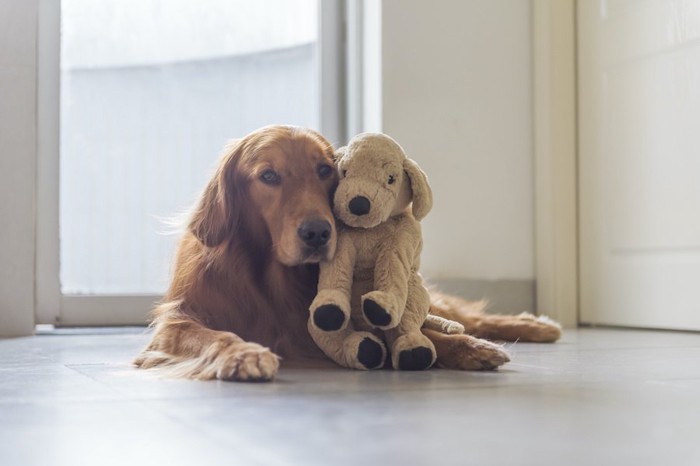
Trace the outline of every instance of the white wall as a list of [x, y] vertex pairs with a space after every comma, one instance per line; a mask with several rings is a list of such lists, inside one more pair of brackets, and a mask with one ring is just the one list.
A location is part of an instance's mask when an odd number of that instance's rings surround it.
[[0, 337], [24, 335], [33, 333], [34, 299], [34, 223], [36, 139], [36, 42], [37, 0], [0, 0], [0, 218], [2, 222], [0, 226]]
[[382, 44], [381, 49], [381, 129], [398, 140], [406, 150], [428, 173], [435, 193], [435, 207], [424, 223], [425, 245], [422, 270], [429, 278], [514, 279], [534, 280], [534, 246], [531, 47], [531, 2], [522, 0], [382, 0], [381, 5]]

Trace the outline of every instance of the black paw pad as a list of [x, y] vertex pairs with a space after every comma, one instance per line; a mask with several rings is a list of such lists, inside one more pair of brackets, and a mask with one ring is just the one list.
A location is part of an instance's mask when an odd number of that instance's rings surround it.
[[383, 348], [379, 343], [369, 338], [364, 338], [360, 344], [359, 344], [357, 357], [359, 362], [368, 369], [374, 369], [380, 367], [383, 362]]
[[428, 347], [418, 347], [408, 350], [400, 351], [398, 364], [400, 370], [423, 370], [429, 368], [432, 363], [433, 353]]
[[341, 309], [337, 306], [332, 304], [318, 306], [313, 315], [313, 319], [316, 326], [325, 331], [332, 331], [339, 330], [342, 326], [345, 320], [345, 316]]
[[374, 301], [370, 299], [366, 299], [363, 304], [363, 311], [365, 315], [369, 322], [376, 326], [385, 326], [391, 323], [392, 318], [390, 314], [378, 304]]

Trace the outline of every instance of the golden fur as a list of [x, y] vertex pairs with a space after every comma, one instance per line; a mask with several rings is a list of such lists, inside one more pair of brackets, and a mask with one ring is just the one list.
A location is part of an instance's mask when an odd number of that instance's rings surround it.
[[[338, 180], [336, 172], [320, 168], [333, 165], [333, 150], [329, 142], [315, 131], [287, 126], [270, 126], [256, 131], [228, 146], [213, 177], [203, 192], [177, 250], [172, 281], [163, 301], [153, 311], [154, 332], [150, 343], [134, 362], [140, 368], [160, 367], [170, 375], [202, 379], [271, 380], [279, 369], [279, 355], [287, 359], [325, 359], [308, 334], [306, 327], [309, 306], [316, 292], [319, 262], [333, 256], [337, 238], [330, 202]], [[435, 293], [431, 313], [462, 323], [474, 337], [466, 335], [448, 335], [430, 330], [423, 330], [436, 346], [439, 365], [460, 369], [487, 369], [497, 366], [501, 353], [498, 347], [475, 337], [486, 335], [495, 339], [552, 341], [559, 337], [558, 326], [527, 316], [503, 317], [482, 314], [480, 305]], [[330, 239], [322, 247], [310, 249], [299, 238], [300, 225], [311, 219], [327, 222], [331, 225]]]

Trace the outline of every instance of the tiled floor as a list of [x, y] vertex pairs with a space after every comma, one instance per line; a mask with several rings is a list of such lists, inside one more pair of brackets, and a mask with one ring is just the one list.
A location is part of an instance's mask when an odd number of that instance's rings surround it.
[[370, 373], [331, 369], [283, 369], [277, 381], [269, 384], [244, 384], [161, 379], [129, 367], [129, 361], [148, 339], [141, 329], [95, 334], [66, 334], [0, 341], [0, 466], [63, 465], [243, 465], [247, 464], [356, 465], [549, 465], [700, 465], [700, 334], [585, 329], [566, 332], [562, 341], [553, 345], [517, 344], [510, 348], [513, 362], [496, 372], [475, 373], [434, 370], [420, 373], [374, 372]]

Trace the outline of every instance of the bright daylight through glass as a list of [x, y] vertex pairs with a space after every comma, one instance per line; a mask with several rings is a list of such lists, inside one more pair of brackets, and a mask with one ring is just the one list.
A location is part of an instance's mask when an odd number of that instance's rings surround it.
[[266, 124], [287, 123], [319, 128], [317, 61], [318, 2], [311, 0], [62, 0], [61, 82], [60, 207], [61, 281], [63, 294], [118, 294], [163, 293], [176, 238], [162, 235], [171, 228], [163, 222], [189, 206], [203, 187], [225, 142]]

